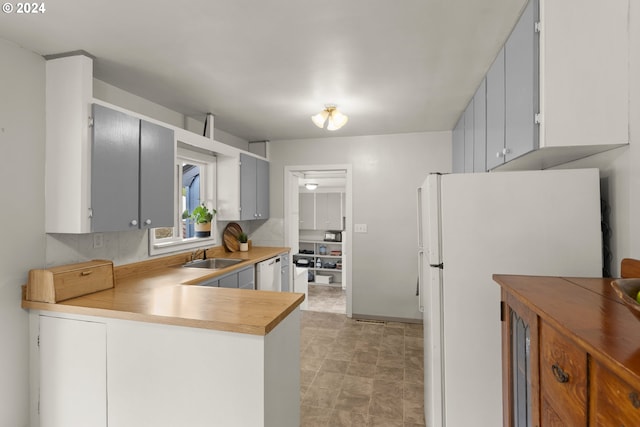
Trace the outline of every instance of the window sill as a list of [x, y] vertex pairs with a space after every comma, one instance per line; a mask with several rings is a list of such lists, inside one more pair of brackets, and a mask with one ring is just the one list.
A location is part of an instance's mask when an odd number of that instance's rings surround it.
[[149, 239], [149, 255], [152, 256], [165, 254], [204, 247], [208, 247], [215, 246], [217, 243], [216, 237], [212, 236], [207, 238], [191, 238], [180, 241], [176, 241], [157, 243], [151, 243], [151, 236]]

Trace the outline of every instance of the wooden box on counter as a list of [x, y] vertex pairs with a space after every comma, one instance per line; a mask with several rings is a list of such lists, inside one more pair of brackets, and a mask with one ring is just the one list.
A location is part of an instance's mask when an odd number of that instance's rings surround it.
[[106, 260], [94, 260], [86, 262], [55, 267], [47, 269], [34, 269], [29, 271], [28, 282], [26, 288], [26, 300], [54, 303], [114, 287], [113, 262]]

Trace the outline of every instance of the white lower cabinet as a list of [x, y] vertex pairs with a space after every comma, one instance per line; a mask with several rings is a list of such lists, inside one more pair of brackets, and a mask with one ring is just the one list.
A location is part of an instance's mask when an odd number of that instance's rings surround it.
[[237, 427], [298, 427], [300, 420], [300, 359], [299, 355], [300, 311], [296, 309], [265, 336], [115, 319], [98, 318], [94, 323], [89, 316], [47, 314], [34, 317], [39, 319], [39, 380], [32, 381], [32, 396], [40, 396], [40, 425], [35, 419], [32, 425], [46, 427], [138, 427], [142, 426], [165, 427], [185, 426], [194, 427], [214, 426]]
[[39, 337], [40, 400], [39, 405], [40, 427], [107, 427], [107, 372], [106, 327], [104, 323], [40, 316], [39, 321], [40, 332]]

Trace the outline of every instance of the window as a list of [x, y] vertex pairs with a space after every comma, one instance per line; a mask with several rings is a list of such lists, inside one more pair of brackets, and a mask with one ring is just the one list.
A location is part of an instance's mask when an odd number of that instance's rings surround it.
[[196, 237], [193, 221], [188, 217], [194, 208], [202, 204], [211, 209], [215, 208], [216, 193], [215, 195], [216, 158], [210, 154], [206, 154], [179, 147], [177, 152], [176, 163], [175, 213], [176, 222], [174, 227], [156, 228], [151, 230], [149, 234], [149, 255], [156, 255], [181, 250], [214, 245], [216, 241], [217, 231], [215, 216], [212, 222], [211, 233], [210, 237]]

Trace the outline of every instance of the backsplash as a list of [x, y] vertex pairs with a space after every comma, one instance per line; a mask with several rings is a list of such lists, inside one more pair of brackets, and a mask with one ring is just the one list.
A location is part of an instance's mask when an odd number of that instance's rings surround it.
[[103, 237], [103, 246], [99, 248], [93, 248], [93, 234], [46, 234], [46, 267], [82, 262], [94, 259], [104, 259], [113, 261], [114, 265], [121, 265], [139, 261], [149, 258], [148, 251], [148, 235], [146, 230], [134, 231], [102, 233]]
[[[103, 233], [103, 246], [99, 248], [94, 248], [94, 234], [46, 234], [46, 267], [77, 263], [95, 259], [102, 259], [111, 260], [116, 266], [141, 261], [150, 258], [148, 252], [149, 239], [147, 230], [130, 231]], [[272, 218], [264, 222], [260, 221], [244, 221], [238, 222], [249, 237], [254, 245], [263, 246], [283, 246], [284, 242], [284, 218]], [[222, 241], [221, 235], [228, 222], [218, 221], [218, 237], [216, 246], [221, 245]]]
[[284, 246], [284, 218], [270, 218], [264, 222], [260, 221], [249, 221], [250, 225], [256, 227], [255, 231], [249, 228], [249, 237], [254, 245], [261, 246], [273, 246], [280, 247]]

